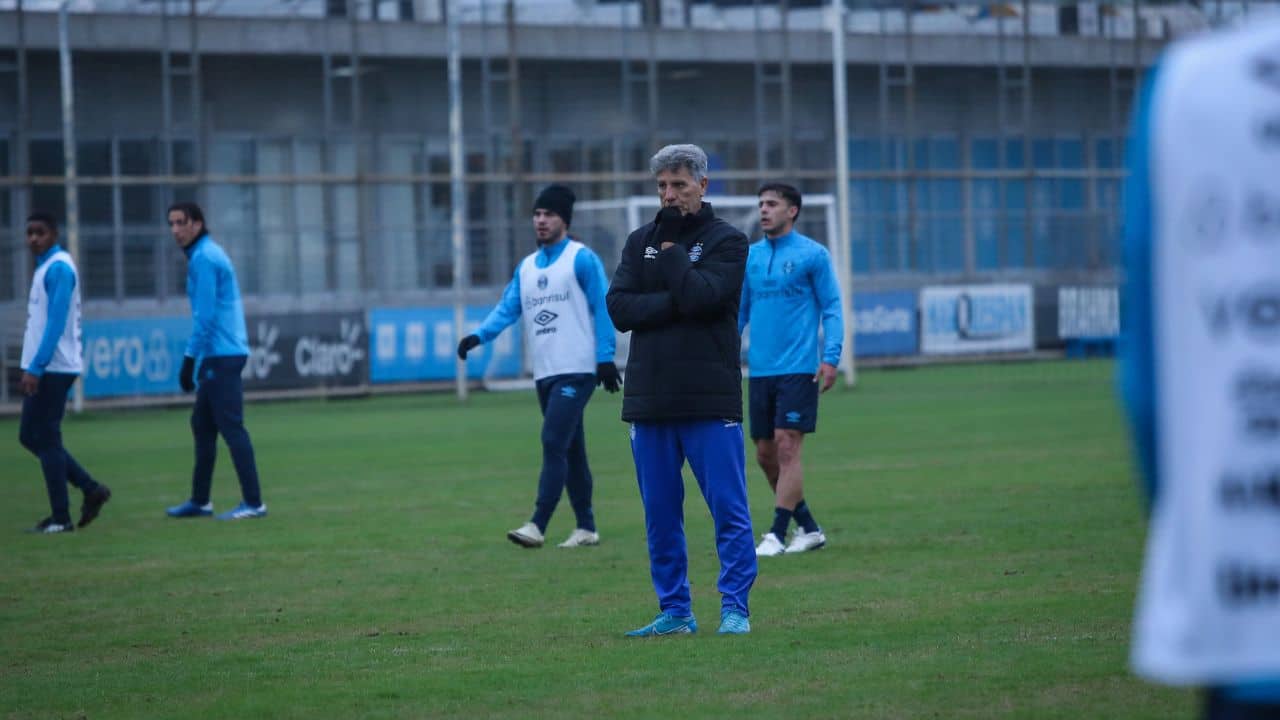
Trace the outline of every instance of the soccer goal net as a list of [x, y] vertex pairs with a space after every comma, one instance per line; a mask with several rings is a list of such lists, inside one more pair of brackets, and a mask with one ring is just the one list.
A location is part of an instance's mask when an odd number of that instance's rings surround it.
[[[599, 255], [610, 278], [620, 259], [623, 247], [630, 232], [653, 219], [659, 209], [659, 200], [654, 196], [630, 196], [630, 197], [579, 202], [575, 204], [571, 236], [589, 247]], [[796, 230], [827, 246], [834, 263], [848, 262], [836, 240], [838, 236], [835, 199], [831, 194], [805, 195]], [[709, 196], [704, 200], [713, 206], [717, 216], [739, 228], [753, 243], [764, 236], [759, 223], [758, 197], [754, 195]], [[531, 363], [526, 349], [524, 353], [523, 372], [520, 378], [504, 380], [485, 378], [485, 388], [493, 390], [526, 389], [532, 387]], [[618, 333], [616, 360], [620, 368], [625, 366], [629, 345], [629, 333]], [[850, 288], [841, 287], [842, 296], [849, 307]], [[845, 311], [846, 340], [849, 334], [850, 314]], [[744, 350], [750, 340], [744, 337]]]

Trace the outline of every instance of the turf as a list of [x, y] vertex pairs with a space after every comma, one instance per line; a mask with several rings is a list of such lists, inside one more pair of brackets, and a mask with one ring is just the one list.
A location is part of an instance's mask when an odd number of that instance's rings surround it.
[[[718, 638], [717, 568], [708, 513], [690, 480], [686, 505], [694, 602], [704, 630], [694, 637], [628, 640], [621, 633], [651, 620], [656, 604], [649, 581], [642, 518], [618, 397], [598, 392], [588, 408], [588, 436], [602, 544], [597, 548], [524, 550], [505, 541], [504, 532], [528, 519], [540, 460], [537, 404], [531, 393], [479, 393], [461, 408], [451, 396], [428, 395], [254, 405], [247, 411], [271, 516], [259, 521], [168, 520], [162, 510], [186, 497], [192, 451], [186, 411], [91, 412], [64, 424], [67, 445], [116, 495], [95, 524], [81, 533], [43, 537], [18, 532], [48, 513], [37, 463], [16, 444], [17, 420], [0, 421], [0, 460], [7, 500], [0, 511], [0, 638], [0, 716], [118, 718], [377, 717], [1167, 718], [1193, 715], [1195, 695], [1144, 684], [1126, 670], [1128, 632], [1145, 528], [1107, 361], [1090, 361], [863, 371], [856, 390], [835, 390], [822, 399], [819, 432], [805, 443], [806, 495], [829, 537], [828, 549], [764, 560], [752, 597], [752, 634]], [[771, 516], [771, 496], [757, 468], [748, 468], [757, 535]], [[222, 448], [213, 494], [219, 510], [239, 499], [229, 459]], [[566, 500], [551, 523], [548, 541], [559, 542], [573, 527]]]

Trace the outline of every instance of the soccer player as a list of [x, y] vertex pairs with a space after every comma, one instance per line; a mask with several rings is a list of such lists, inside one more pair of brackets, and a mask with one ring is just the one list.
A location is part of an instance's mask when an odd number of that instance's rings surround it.
[[620, 330], [632, 332], [621, 418], [631, 424], [631, 443], [645, 519], [652, 578], [660, 611], [651, 623], [626, 634], [632, 637], [693, 633], [698, 628], [692, 611], [683, 516], [684, 484], [681, 469], [687, 460], [713, 517], [720, 566], [721, 633], [743, 634], [750, 631], [748, 595], [758, 573], [746, 490], [741, 388], [740, 341], [736, 321], [747, 254], [747, 237], [717, 216], [703, 198], [707, 188], [707, 156], [700, 147], [687, 145], [666, 145], [650, 161], [662, 207], [655, 220], [630, 233], [607, 297], [610, 315]]
[[[755, 550], [759, 557], [814, 550], [824, 546], [827, 540], [804, 499], [801, 451], [805, 434], [815, 432], [819, 394], [830, 389], [836, 380], [843, 339], [843, 324], [840, 294], [829, 253], [822, 245], [793, 229], [802, 205], [801, 193], [789, 184], [771, 183], [758, 190], [760, 221], [765, 238], [750, 247], [738, 319], [739, 332], [750, 323], [751, 340], [748, 352], [750, 428], [758, 462], [775, 494], [774, 522]], [[784, 549], [783, 540], [792, 517], [798, 524], [797, 532]], [[820, 357], [817, 347], [819, 319], [824, 339]]]
[[1125, 199], [1125, 297], [1120, 378], [1151, 510], [1146, 560], [1133, 629], [1132, 662], [1137, 673], [1158, 683], [1207, 686], [1203, 716], [1212, 720], [1280, 718], [1280, 453], [1280, 363], [1276, 352], [1280, 333], [1280, 226], [1276, 212], [1280, 191], [1280, 20], [1272, 17], [1229, 32], [1205, 35], [1175, 43], [1149, 75], [1134, 116]]
[[601, 260], [595, 253], [568, 235], [576, 196], [564, 185], [549, 185], [539, 195], [534, 203], [533, 226], [538, 249], [521, 261], [498, 303], [475, 333], [462, 338], [457, 355], [464, 360], [470, 350], [496, 338], [504, 329], [523, 317], [524, 340], [530, 351], [543, 423], [541, 431], [543, 458], [535, 507], [530, 521], [506, 534], [513, 543], [530, 548], [542, 547], [548, 524], [565, 488], [576, 517], [576, 527], [559, 547], [570, 548], [599, 544], [592, 503], [593, 483], [586, 452], [583, 413], [595, 387], [602, 384], [610, 394], [618, 391], [621, 381], [615, 362], [615, 332], [605, 306], [606, 278]]
[[237, 520], [266, 517], [267, 509], [262, 500], [253, 446], [243, 423], [243, 388], [241, 373], [247, 362], [249, 351], [244, 313], [234, 267], [223, 248], [212, 239], [200, 206], [190, 202], [179, 202], [169, 207], [167, 218], [172, 237], [188, 258], [187, 287], [195, 327], [185, 350], [179, 381], [182, 392], [197, 392], [190, 423], [195, 443], [195, 461], [190, 499], [165, 511], [172, 518], [208, 517], [214, 513], [210, 495], [219, 433], [227, 445], [241, 486], [242, 502], [233, 509], [217, 516], [221, 520]]
[[81, 334], [81, 309], [78, 273], [72, 258], [58, 243], [57, 223], [50, 214], [34, 211], [27, 219], [26, 243], [36, 261], [28, 303], [28, 316], [22, 344], [20, 388], [24, 396], [20, 425], [20, 443], [40, 460], [52, 514], [34, 526], [30, 532], [50, 534], [74, 531], [69, 509], [68, 482], [81, 490], [84, 496], [79, 524], [82, 529], [94, 520], [112, 494], [108, 487], [94, 480], [63, 446], [61, 429], [68, 393], [83, 368]]

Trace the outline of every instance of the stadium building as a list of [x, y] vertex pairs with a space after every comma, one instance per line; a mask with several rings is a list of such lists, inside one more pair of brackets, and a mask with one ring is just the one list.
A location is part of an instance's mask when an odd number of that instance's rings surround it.
[[[652, 193], [646, 159], [666, 142], [697, 142], [712, 156], [712, 195], [751, 195], [763, 180], [792, 181], [808, 194], [836, 194], [836, 155], [846, 151], [850, 167], [851, 267], [858, 292], [917, 293], [930, 286], [989, 284], [1028, 286], [1035, 297], [1036, 345], [1060, 345], [1057, 311], [1060, 288], [1103, 293], [1084, 304], [1114, 308], [1124, 130], [1136, 81], [1174, 35], [1236, 19], [1268, 3], [928, 2], [921, 0], [848, 0], [844, 11], [849, 143], [841, 150], [834, 141], [831, 7], [810, 0], [70, 0], [66, 39], [73, 69], [79, 252], [87, 322], [130, 323], [185, 315], [184, 262], [164, 226], [164, 209], [173, 199], [195, 199], [206, 207], [210, 226], [236, 262], [251, 316], [287, 317], [319, 311], [364, 321], [364, 337], [333, 329], [329, 341], [367, 352], [364, 383], [379, 382], [378, 358], [435, 358], [451, 341], [438, 321], [380, 320], [451, 303], [452, 281], [445, 14], [451, 7], [461, 24], [470, 299], [478, 310], [491, 302], [531, 243], [528, 206], [540, 186], [556, 180], [572, 184], [585, 210], [575, 215], [575, 233], [613, 263], [627, 221], [608, 202]], [[67, 213], [58, 6], [54, 0], [0, 0], [0, 308], [7, 308], [5, 363], [12, 374], [31, 266], [21, 235], [28, 207]], [[145, 378], [165, 376], [154, 329], [129, 330], [141, 349], [134, 354], [104, 327], [86, 329], [87, 393], [98, 381], [131, 393], [151, 393]], [[830, 244], [833, 226], [817, 211], [803, 215], [803, 231]], [[404, 369], [384, 372], [382, 380], [428, 380], [433, 376]], [[255, 343], [271, 333], [250, 318]]]

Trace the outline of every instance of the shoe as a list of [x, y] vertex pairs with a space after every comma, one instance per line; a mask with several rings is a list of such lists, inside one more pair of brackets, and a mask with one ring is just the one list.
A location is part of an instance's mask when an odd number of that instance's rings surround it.
[[826, 539], [824, 534], [820, 529], [810, 533], [801, 531], [796, 533], [789, 544], [785, 549], [785, 553], [796, 553], [820, 549], [826, 545]]
[[55, 522], [52, 517], [47, 517], [28, 530], [27, 533], [44, 534], [52, 534], [72, 532], [75, 530], [75, 526], [69, 521], [62, 523]]
[[99, 484], [97, 488], [90, 493], [86, 493], [82, 506], [80, 519], [78, 523], [78, 528], [84, 528], [97, 517], [101, 509], [111, 498], [112, 494], [110, 489], [105, 485]]
[[508, 539], [517, 544], [527, 548], [534, 548], [541, 547], [544, 543], [544, 536], [536, 524], [529, 522], [519, 528], [509, 531], [507, 534]]
[[218, 520], [237, 520], [263, 518], [267, 516], [267, 508], [265, 504], [254, 507], [242, 502], [231, 510], [227, 512], [217, 515]]
[[763, 535], [760, 543], [756, 548], [756, 553], [757, 557], [767, 557], [782, 555], [786, 550], [781, 542], [774, 533], [770, 532]]
[[691, 634], [697, 632], [697, 623], [693, 616], [685, 617], [675, 617], [666, 612], [660, 612], [652, 622], [645, 626], [625, 633], [626, 637], [648, 637], [681, 634]]
[[747, 616], [735, 610], [731, 610], [723, 613], [721, 623], [718, 630], [718, 634], [746, 634], [750, 632], [750, 623]]
[[181, 504], [171, 507], [166, 510], [166, 514], [170, 517], [177, 518], [184, 518], [207, 517], [213, 515], [213, 506], [211, 502], [207, 503], [202, 506], [194, 503], [189, 500]]
[[569, 536], [566, 540], [557, 546], [561, 548], [569, 548], [587, 546], [594, 546], [599, 544], [599, 533], [577, 527]]

